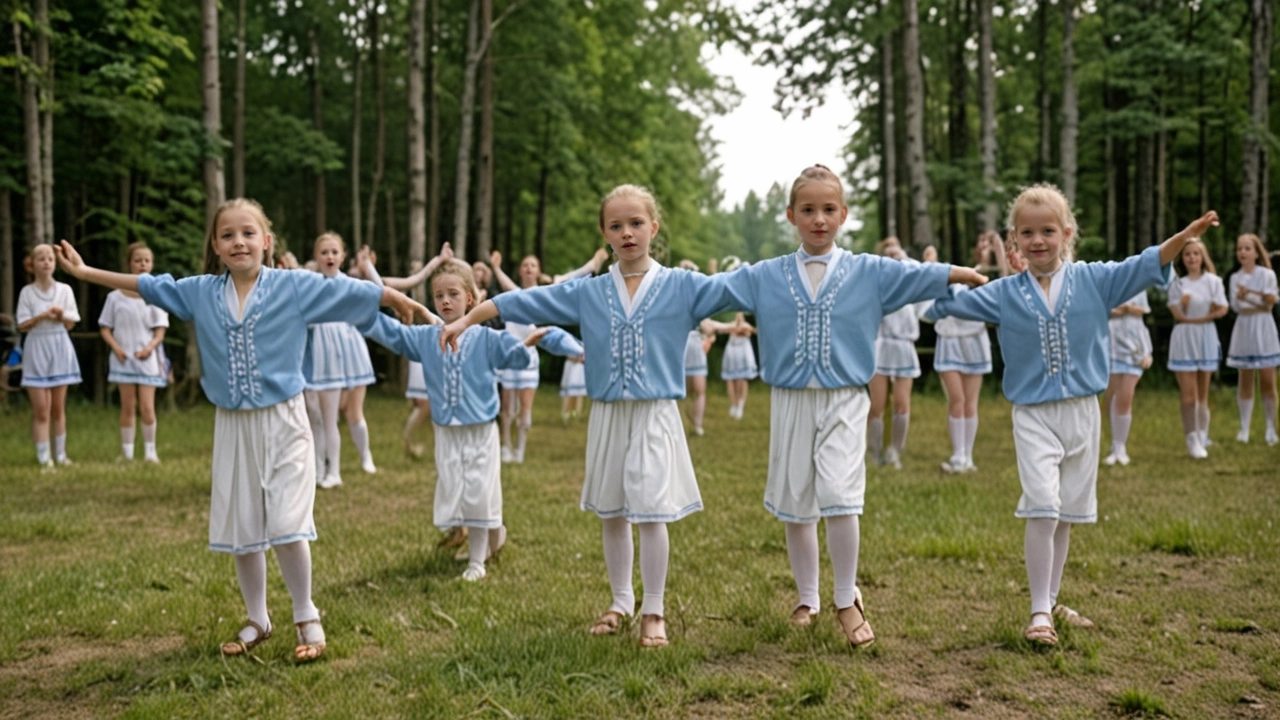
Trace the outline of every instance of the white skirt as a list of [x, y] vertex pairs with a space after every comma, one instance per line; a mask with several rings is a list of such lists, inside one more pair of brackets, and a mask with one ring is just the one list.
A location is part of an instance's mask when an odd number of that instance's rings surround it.
[[1132, 364], [1116, 358], [1114, 356], [1110, 358], [1110, 375], [1130, 375], [1140, 377], [1144, 374], [1144, 370], [1141, 366]]
[[1015, 405], [1012, 411], [1014, 442], [1022, 492], [1015, 514], [1018, 518], [1050, 518], [1073, 523], [1095, 523], [1097, 516], [1096, 486], [1101, 428], [1099, 403], [1095, 395], [1033, 405]]
[[1221, 347], [1214, 323], [1177, 323], [1171, 334], [1167, 366], [1169, 370], [1177, 372], [1204, 371], [1217, 372], [1221, 355]]
[[416, 399], [429, 400], [424, 377], [422, 364], [415, 361], [409, 361], [408, 366], [408, 376], [407, 385], [405, 393], [405, 398]]
[[313, 512], [315, 492], [315, 451], [303, 395], [299, 395], [267, 408], [247, 410], [217, 409], [215, 417], [209, 538], [210, 549], [239, 555], [263, 551], [272, 546], [316, 539]]
[[167, 373], [164, 367], [164, 358], [157, 347], [147, 359], [141, 360], [129, 355], [124, 361], [120, 361], [111, 353], [108, 379], [109, 383], [147, 385], [155, 387], [165, 387], [167, 383]]
[[518, 370], [506, 369], [500, 369], [495, 372], [502, 390], [536, 389], [539, 385], [539, 357], [537, 349], [533, 347], [525, 347], [526, 352], [532, 357], [532, 365], [527, 368]]
[[935, 372], [956, 372], [968, 375], [984, 375], [992, 372], [992, 358], [990, 340], [985, 326], [980, 333], [956, 337], [939, 335], [937, 339], [933, 366]]
[[376, 381], [367, 344], [364, 338], [355, 327], [347, 323], [334, 322], [310, 325], [308, 329], [307, 361], [305, 367], [306, 389], [315, 391], [351, 388], [370, 385]]
[[587, 444], [586, 470], [580, 508], [596, 513], [601, 518], [623, 517], [633, 523], [673, 522], [702, 509], [702, 503], [676, 400], [656, 400], [593, 402], [589, 414]]
[[687, 340], [684, 357], [685, 377], [704, 377], [708, 375], [707, 355], [703, 348], [703, 338], [700, 332], [695, 330], [690, 333]]
[[818, 518], [862, 514], [865, 494], [865, 463], [866, 425], [870, 401], [865, 389], [857, 387], [830, 389], [787, 389], [774, 387], [771, 392], [770, 446], [768, 475], [764, 498], [764, 507], [781, 521], [793, 523], [817, 523]]
[[495, 422], [474, 425], [444, 426], [434, 424], [436, 470], [437, 474], [433, 508], [433, 522], [440, 529], [459, 527], [484, 528], [499, 528], [502, 524], [502, 506], [500, 448], [499, 432]]
[[721, 380], [749, 380], [758, 377], [758, 366], [751, 343], [750, 338], [745, 336], [731, 336], [727, 344], [722, 358], [721, 373]]
[[567, 360], [563, 368], [559, 394], [563, 397], [585, 397], [587, 393], [585, 381], [585, 368], [583, 363]]
[[1226, 363], [1229, 367], [1247, 369], [1273, 368], [1280, 365], [1280, 341], [1274, 316], [1270, 313], [1260, 312], [1237, 317], [1232, 333]]
[[915, 378], [921, 376], [921, 371], [918, 358], [913, 341], [890, 338], [878, 338], [875, 343], [876, 368], [874, 373], [896, 378]]
[[28, 334], [23, 343], [23, 368], [21, 387], [50, 388], [82, 383], [78, 359], [69, 334], [64, 328]]

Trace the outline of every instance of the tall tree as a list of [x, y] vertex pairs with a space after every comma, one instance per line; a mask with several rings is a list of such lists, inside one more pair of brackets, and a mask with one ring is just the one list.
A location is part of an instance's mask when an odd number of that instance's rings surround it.
[[415, 270], [425, 262], [427, 235], [428, 231], [426, 214], [427, 189], [423, 92], [423, 64], [426, 56], [425, 35], [426, 0], [411, 0], [408, 53], [409, 59], [407, 83], [408, 99], [408, 133], [410, 190], [409, 225], [409, 256], [410, 268]]
[[918, 5], [917, 0], [903, 0], [902, 5], [904, 16], [903, 61], [906, 84], [906, 117], [907, 161], [910, 190], [912, 231], [911, 243], [918, 251], [934, 241], [929, 206], [929, 186], [927, 174], [927, 160], [925, 152], [924, 117], [925, 111], [924, 88], [920, 51]]
[[27, 247], [46, 242], [43, 206], [43, 183], [42, 176], [43, 166], [41, 148], [42, 139], [38, 100], [39, 72], [34, 60], [27, 62], [23, 48], [22, 26], [16, 17], [13, 21], [13, 31], [16, 57], [19, 67], [22, 87], [23, 117], [27, 179], [25, 226]]
[[1049, 0], [1039, 0], [1037, 11], [1037, 36], [1036, 49], [1037, 71], [1037, 101], [1039, 112], [1039, 141], [1037, 165], [1034, 175], [1039, 181], [1047, 181], [1049, 168], [1051, 163], [1052, 104], [1048, 76], [1048, 32]]
[[984, 193], [987, 198], [982, 216], [983, 231], [995, 230], [998, 226], [998, 204], [996, 200], [996, 158], [997, 148], [996, 133], [995, 88], [992, 0], [978, 0], [978, 31], [980, 119], [980, 147]]
[[[376, 244], [377, 203], [385, 172], [387, 118], [384, 73], [385, 58], [380, 51], [381, 35], [379, 27], [380, 7], [375, 3], [371, 10], [369, 20], [370, 64], [373, 70], [376, 114], [375, 164], [370, 188], [365, 237], [368, 243]], [[389, 256], [392, 260], [397, 259], [396, 252], [392, 244]], [[398, 272], [398, 268], [392, 267], [392, 273]]]
[[1266, 204], [1260, 201], [1269, 159], [1266, 140], [1268, 134], [1268, 91], [1274, 12], [1271, 0], [1250, 0], [1249, 11], [1252, 29], [1251, 40], [1252, 59], [1250, 67], [1249, 122], [1242, 139], [1243, 146], [1241, 200], [1241, 233], [1256, 233], [1266, 223], [1259, 209]]
[[246, 0], [239, 0], [236, 21], [236, 49], [232, 154], [233, 160], [232, 195], [236, 197], [244, 197], [246, 192], [245, 183], [245, 137], [246, 87]]
[[[321, 71], [320, 30], [314, 22], [308, 29], [308, 37], [310, 45], [310, 71], [312, 124], [315, 132], [324, 134], [323, 91]], [[315, 237], [328, 231], [327, 210], [327, 192], [325, 170], [322, 166], [314, 170], [314, 199]]]
[[[881, 237], [897, 236], [897, 204], [896, 141], [894, 95], [894, 50], [892, 25], [886, 21], [883, 28], [880, 43], [880, 84], [881, 146], [880, 166], [881, 218]], [[886, 0], [879, 11], [886, 16], [890, 11], [890, 0]]]
[[[488, 257], [492, 244], [494, 202], [494, 85], [493, 51], [492, 42], [490, 47], [481, 64], [480, 81], [480, 114], [478, 176], [476, 203], [478, 222], [476, 242], [476, 257], [483, 258]], [[493, 23], [492, 0], [481, 0], [480, 27], [490, 27]]]
[[428, 94], [430, 101], [429, 136], [428, 140], [429, 174], [429, 184], [426, 197], [427, 211], [428, 245], [433, 256], [438, 252], [440, 232], [441, 168], [440, 147], [441, 149], [439, 67], [437, 46], [440, 38], [440, 23], [439, 0], [431, 0], [431, 10], [428, 63]]
[[1063, 19], [1062, 64], [1062, 122], [1059, 147], [1061, 180], [1061, 188], [1068, 201], [1073, 207], [1076, 203], [1077, 163], [1077, 141], [1079, 129], [1079, 112], [1077, 91], [1074, 74], [1075, 70], [1074, 44], [1075, 30], [1075, 0], [1061, 0]]
[[460, 258], [467, 259], [467, 240], [469, 232], [469, 208], [471, 173], [471, 159], [476, 82], [479, 65], [482, 58], [482, 39], [479, 27], [480, 19], [480, 6], [484, 0], [472, 0], [469, 4], [466, 38], [466, 51], [460, 103], [460, 116], [456, 162], [454, 203], [453, 250]]
[[206, 196], [206, 223], [211, 222], [214, 214], [225, 198], [225, 184], [220, 135], [221, 129], [221, 104], [218, 44], [218, 0], [202, 0], [202, 47], [203, 127], [212, 148], [206, 153], [204, 164], [204, 180]]
[[55, 75], [50, 50], [51, 29], [48, 0], [36, 0], [34, 53], [40, 80], [38, 84], [41, 132], [41, 186], [40, 191], [41, 211], [40, 220], [43, 224], [43, 234], [50, 242], [56, 237], [53, 220], [54, 195], [53, 136]]
[[[353, 45], [353, 95], [350, 174], [351, 180], [352, 248], [357, 249], [363, 246], [364, 240], [362, 236], [363, 228], [361, 204], [361, 141], [363, 110], [362, 93], [363, 69], [363, 56], [358, 40]], [[376, 6], [370, 10], [376, 14]]]

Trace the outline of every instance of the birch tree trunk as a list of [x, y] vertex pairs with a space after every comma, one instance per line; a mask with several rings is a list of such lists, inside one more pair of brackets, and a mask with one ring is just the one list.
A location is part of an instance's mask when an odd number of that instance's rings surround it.
[[237, 49], [236, 53], [233, 122], [233, 158], [232, 191], [233, 197], [244, 197], [246, 193], [245, 184], [245, 137], [246, 87], [246, 0], [239, 0], [238, 7], [236, 34]]
[[40, 122], [36, 82], [30, 69], [25, 67], [21, 25], [14, 20], [13, 29], [15, 49], [22, 89], [23, 107], [23, 117], [27, 179], [26, 207], [24, 220], [27, 248], [46, 242], [43, 219], [42, 196], [43, 191]]
[[429, 176], [427, 224], [429, 234], [428, 246], [433, 257], [439, 251], [440, 205], [441, 186], [440, 171], [441, 166], [440, 145], [439, 80], [437, 49], [439, 34], [439, 0], [431, 0], [431, 18], [428, 63], [429, 72], [430, 124], [429, 151], [430, 172]]
[[215, 150], [206, 156], [204, 163], [204, 180], [206, 195], [206, 224], [210, 222], [217, 209], [225, 201], [225, 182], [222, 153], [219, 146], [221, 127], [220, 84], [218, 46], [218, 0], [202, 0], [202, 44], [203, 126], [206, 135], [215, 145]]
[[1063, 12], [1062, 72], [1063, 76], [1062, 109], [1062, 124], [1060, 136], [1060, 148], [1061, 188], [1070, 205], [1075, 206], [1076, 202], [1077, 168], [1077, 145], [1079, 126], [1079, 114], [1077, 90], [1074, 78], [1074, 31], [1075, 27], [1074, 8], [1074, 0], [1061, 0]]
[[[318, 29], [313, 25], [309, 30], [311, 70], [310, 77], [312, 97], [313, 128], [320, 133], [324, 132], [323, 113], [323, 95], [320, 76], [321, 66], [320, 41]], [[317, 237], [328, 230], [327, 215], [327, 196], [326, 179], [323, 169], [317, 169], [314, 175], [314, 212]]]
[[911, 245], [918, 250], [934, 241], [929, 210], [929, 187], [926, 169], [924, 126], [924, 90], [920, 56], [917, 0], [902, 0], [905, 24], [903, 50], [903, 58], [907, 97], [906, 122], [908, 175], [910, 179], [910, 189], [912, 229]]
[[426, 205], [427, 200], [425, 147], [424, 142], [423, 67], [426, 51], [424, 39], [426, 0], [413, 0], [410, 11], [409, 64], [407, 84], [408, 102], [408, 135], [410, 190], [409, 225], [409, 256], [410, 268], [421, 267], [425, 261], [427, 232]]
[[41, 110], [41, 214], [44, 236], [52, 243], [56, 237], [53, 219], [53, 189], [54, 185], [53, 162], [54, 77], [54, 68], [50, 54], [50, 25], [48, 0], [36, 0], [35, 13], [36, 28], [35, 39], [35, 58], [41, 77], [38, 104]]
[[[881, 194], [882, 209], [881, 228], [881, 237], [897, 236], [898, 232], [897, 221], [897, 192], [896, 159], [897, 145], [896, 141], [894, 100], [893, 31], [887, 28], [883, 32], [881, 43], [881, 113], [882, 119]], [[886, 14], [890, 6], [887, 1], [880, 11]]]
[[[365, 237], [368, 243], [376, 244], [377, 204], [385, 171], [386, 151], [386, 98], [384, 77], [383, 56], [379, 53], [380, 40], [379, 19], [378, 7], [373, 7], [370, 19], [370, 58], [374, 76], [374, 86], [376, 113], [375, 165], [370, 188]], [[396, 250], [391, 246], [391, 256], [395, 258]]]
[[1261, 190], [1263, 183], [1263, 170], [1267, 164], [1267, 150], [1263, 140], [1268, 130], [1268, 80], [1274, 18], [1271, 0], [1250, 0], [1250, 15], [1252, 26], [1252, 59], [1250, 75], [1249, 114], [1249, 124], [1244, 133], [1243, 140], [1241, 207], [1241, 223], [1240, 228], [1242, 233], [1256, 233], [1261, 225], [1259, 210]]
[[[968, 142], [967, 91], [968, 68], [965, 56], [965, 46], [971, 36], [971, 27], [966, 16], [964, 0], [952, 0], [947, 39], [951, 55], [949, 66], [951, 94], [948, 130], [951, 163], [955, 167], [963, 167], [969, 150]], [[963, 249], [965, 244], [962, 238], [967, 235], [965, 214], [960, 211], [956, 182], [949, 182], [947, 202], [950, 230], [947, 237], [948, 247], [947, 258], [958, 264], [964, 263]]]
[[993, 55], [992, 0], [978, 0], [980, 127], [980, 148], [984, 189], [988, 197], [982, 217], [983, 231], [996, 230], [999, 222], [998, 207], [995, 197], [997, 192], [996, 179], [996, 151], [995, 81]]
[[469, 227], [469, 209], [471, 170], [471, 156], [476, 88], [476, 79], [480, 57], [479, 53], [480, 39], [478, 26], [481, 0], [472, 0], [468, 14], [466, 55], [460, 104], [460, 120], [455, 179], [453, 241], [453, 250], [460, 258], [467, 259], [467, 242]]
[[[480, 75], [480, 116], [478, 178], [476, 198], [476, 212], [478, 216], [478, 224], [476, 242], [476, 257], [487, 258], [492, 248], [494, 199], [494, 77], [492, 57], [493, 41], [491, 37], [488, 51], [484, 53]], [[493, 17], [492, 12], [492, 0], [481, 0], [480, 26], [492, 34]]]
[[[361, 52], [358, 46], [354, 49], [352, 128], [352, 154], [350, 162], [351, 178], [352, 228], [352, 253], [364, 245], [361, 200], [360, 175], [361, 167], [361, 143], [363, 107], [362, 96], [363, 61]], [[376, 7], [370, 10], [376, 13]]]

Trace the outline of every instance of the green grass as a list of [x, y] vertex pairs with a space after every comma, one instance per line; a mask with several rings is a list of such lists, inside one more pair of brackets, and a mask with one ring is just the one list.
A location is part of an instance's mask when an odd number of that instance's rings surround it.
[[408, 408], [399, 398], [372, 397], [366, 405], [379, 474], [363, 476], [346, 446], [343, 488], [317, 495], [314, 591], [331, 644], [321, 662], [294, 664], [290, 601], [272, 561], [268, 603], [278, 631], [249, 658], [223, 659], [216, 648], [240, 627], [244, 613], [230, 558], [206, 550], [212, 411], [206, 407], [160, 416], [161, 467], [119, 463], [114, 409], [77, 404], [69, 408], [71, 466], [46, 475], [36, 471], [25, 410], [0, 413], [0, 717], [200, 718], [230, 716], [311, 717], [780, 717], [1092, 717], [1126, 715], [1220, 718], [1239, 716], [1245, 697], [1280, 708], [1280, 582], [1275, 520], [1280, 514], [1280, 449], [1236, 444], [1231, 390], [1215, 390], [1216, 445], [1205, 462], [1185, 458], [1174, 391], [1139, 391], [1128, 466], [1100, 469], [1100, 520], [1074, 531], [1061, 599], [1096, 620], [1096, 630], [1061, 627], [1058, 648], [1033, 648], [1021, 639], [1029, 606], [1022, 556], [1023, 523], [1012, 516], [1019, 492], [1006, 402], [984, 395], [975, 474], [952, 477], [937, 470], [949, 453], [943, 401], [937, 393], [917, 394], [903, 471], [869, 467], [859, 576], [878, 642], [866, 651], [849, 650], [829, 608], [832, 578], [824, 556], [821, 615], [810, 629], [795, 630], [785, 621], [796, 598], [781, 527], [760, 507], [768, 450], [768, 390], [754, 384], [744, 421], [729, 420], [723, 388], [713, 383], [705, 437], [689, 439], [707, 510], [670, 527], [671, 561], [666, 600], [671, 646], [658, 652], [639, 649], [635, 625], [618, 637], [592, 638], [585, 630], [610, 601], [596, 518], [579, 510], [586, 420], [562, 425], [553, 387], [539, 393], [526, 464], [504, 468], [504, 494], [511, 541], [481, 584], [467, 584], [430, 523], [433, 464], [403, 456], [398, 434]]

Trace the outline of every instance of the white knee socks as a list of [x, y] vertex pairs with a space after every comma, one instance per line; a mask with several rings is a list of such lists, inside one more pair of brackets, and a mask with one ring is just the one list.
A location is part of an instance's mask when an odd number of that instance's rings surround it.
[[966, 432], [966, 418], [961, 417], [959, 418], [948, 417], [948, 429], [949, 435], [953, 448], [952, 459], [963, 459], [967, 457], [966, 447], [967, 443]]
[[34, 442], [37, 455], [37, 460], [40, 465], [45, 465], [51, 462], [51, 451], [49, 442]]
[[293, 543], [275, 546], [275, 553], [281, 573], [292, 599], [294, 623], [320, 619], [320, 613], [312, 601], [311, 592], [312, 569], [309, 542], [299, 541]]
[[1024, 542], [1025, 562], [1031, 599], [1031, 613], [1050, 615], [1053, 605], [1052, 581], [1055, 566], [1055, 537], [1058, 521], [1050, 518], [1035, 518], [1027, 520]]
[[1112, 434], [1112, 452], [1127, 455], [1127, 439], [1131, 427], [1132, 417], [1131, 413], [1124, 415], [1113, 415], [1111, 420]]
[[860, 541], [860, 530], [859, 517], [855, 515], [826, 518], [828, 553], [832, 563], [835, 582], [833, 599], [836, 609], [846, 608], [854, 604]]
[[369, 453], [369, 436], [367, 423], [363, 420], [358, 423], [348, 425], [351, 438], [360, 458], [363, 460]]
[[528, 432], [531, 426], [531, 417], [527, 417], [522, 414], [517, 425], [517, 443], [514, 451], [516, 462], [523, 462], [527, 440]]
[[234, 556], [237, 577], [249, 620], [255, 622], [267, 632], [271, 627], [267, 608], [266, 589], [266, 563], [264, 551]]
[[468, 528], [469, 567], [484, 569], [489, 553], [489, 531], [483, 528]]
[[634, 613], [635, 603], [632, 585], [632, 572], [634, 553], [630, 524], [625, 518], [602, 518], [602, 540], [604, 556], [612, 590], [612, 603], [609, 609], [628, 617]]
[[1263, 395], [1262, 401], [1264, 410], [1266, 427], [1268, 435], [1269, 444], [1276, 431], [1277, 411], [1277, 397], [1274, 395]]
[[664, 615], [664, 597], [669, 557], [669, 541], [666, 523], [639, 523], [638, 527], [640, 542], [640, 555], [641, 577], [644, 592], [641, 609], [641, 615]]
[[965, 432], [966, 444], [965, 455], [972, 464], [974, 447], [978, 428], [978, 418], [976, 415], [971, 417], [965, 417]]
[[158, 462], [158, 457], [156, 447], [156, 437], [157, 425], [154, 423], [149, 425], [145, 424], [141, 425], [144, 444], [144, 458], [149, 461]]
[[1209, 441], [1208, 437], [1210, 421], [1210, 410], [1208, 404], [1201, 404], [1197, 403], [1196, 408], [1197, 428], [1200, 434], [1200, 438], [1202, 445], [1209, 446]]
[[891, 439], [892, 447], [900, 453], [904, 450], [908, 432], [910, 419], [910, 415], [905, 413], [901, 414], [894, 413], [892, 420]]
[[882, 456], [884, 425], [882, 417], [868, 419], [867, 442], [867, 447], [874, 462], [879, 463]]
[[66, 435], [64, 434], [54, 436], [54, 460], [60, 464], [67, 462], [66, 445]]
[[1237, 439], [1243, 442], [1247, 442], [1249, 437], [1250, 428], [1254, 405], [1254, 398], [1244, 398], [1237, 396], [1237, 405], [1241, 428]]
[[320, 437], [316, 438], [317, 445], [322, 445], [326, 469], [320, 474], [335, 477], [340, 477], [340, 463], [341, 439], [338, 424], [341, 390], [327, 390], [318, 392], [318, 397], [321, 413], [323, 444]]
[[695, 428], [700, 430], [703, 426], [703, 422], [705, 414], [706, 400], [705, 394], [695, 394], [691, 400], [691, 419]]
[[134, 456], [134, 452], [136, 431], [134, 426], [121, 426], [120, 428], [122, 457], [127, 460], [132, 460]]
[[810, 608], [812, 614], [816, 614], [820, 610], [819, 587], [819, 556], [817, 524], [784, 523], [787, 551], [798, 592], [797, 608], [802, 605]]

